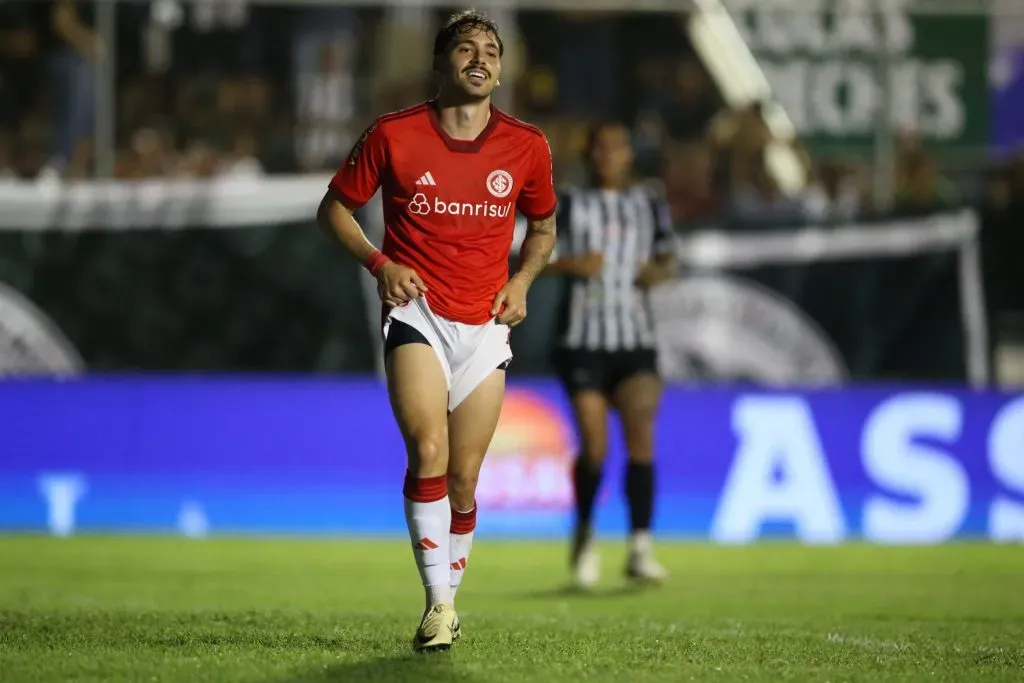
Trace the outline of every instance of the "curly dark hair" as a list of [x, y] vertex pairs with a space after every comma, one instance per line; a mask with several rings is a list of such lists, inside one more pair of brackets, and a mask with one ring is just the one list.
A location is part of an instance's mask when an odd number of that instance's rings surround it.
[[433, 53], [434, 57], [442, 55], [459, 36], [475, 30], [480, 30], [493, 34], [498, 45], [499, 56], [503, 56], [503, 45], [499, 32], [497, 24], [485, 14], [470, 8], [451, 15], [436, 35], [434, 43]]

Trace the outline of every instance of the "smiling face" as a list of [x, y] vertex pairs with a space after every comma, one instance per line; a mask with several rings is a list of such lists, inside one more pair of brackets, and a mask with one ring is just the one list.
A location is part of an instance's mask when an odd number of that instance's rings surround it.
[[496, 85], [501, 72], [501, 45], [496, 34], [486, 28], [472, 25], [454, 34], [444, 53], [437, 58], [435, 67], [442, 79], [442, 88], [461, 92], [467, 100], [481, 100], [490, 96]]

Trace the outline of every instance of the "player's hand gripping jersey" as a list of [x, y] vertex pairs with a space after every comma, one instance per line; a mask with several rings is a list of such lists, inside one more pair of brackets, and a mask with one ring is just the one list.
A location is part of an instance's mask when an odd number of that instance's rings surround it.
[[431, 311], [451, 321], [480, 326], [491, 319], [490, 311], [495, 296], [508, 279], [508, 262], [517, 210], [530, 220], [541, 220], [554, 214], [557, 201], [553, 186], [551, 153], [545, 137], [539, 130], [492, 108], [488, 125], [475, 141], [453, 140], [442, 128], [433, 103], [429, 102], [378, 118], [367, 130], [329, 184], [343, 204], [351, 210], [361, 208], [381, 187], [386, 231], [382, 252], [393, 261], [415, 269], [424, 281]]

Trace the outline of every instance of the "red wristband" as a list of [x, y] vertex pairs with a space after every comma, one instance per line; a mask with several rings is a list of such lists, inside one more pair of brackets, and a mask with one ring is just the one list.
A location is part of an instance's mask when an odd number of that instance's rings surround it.
[[368, 271], [376, 278], [383, 266], [390, 262], [390, 259], [384, 255], [381, 251], [375, 250], [364, 264]]

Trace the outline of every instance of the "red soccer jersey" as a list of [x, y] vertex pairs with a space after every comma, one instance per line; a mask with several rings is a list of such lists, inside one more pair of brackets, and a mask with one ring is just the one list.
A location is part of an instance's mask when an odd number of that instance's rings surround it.
[[483, 132], [473, 141], [454, 140], [444, 131], [432, 101], [378, 118], [366, 131], [329, 184], [343, 204], [353, 210], [360, 208], [381, 188], [386, 229], [382, 252], [393, 261], [415, 269], [427, 286], [427, 301], [434, 312], [448, 320], [475, 325], [487, 323], [495, 296], [508, 279], [508, 259], [513, 237], [516, 210], [534, 221], [553, 215], [557, 201], [553, 186], [551, 153], [546, 138], [538, 129], [512, 118], [492, 106], [489, 121]]

